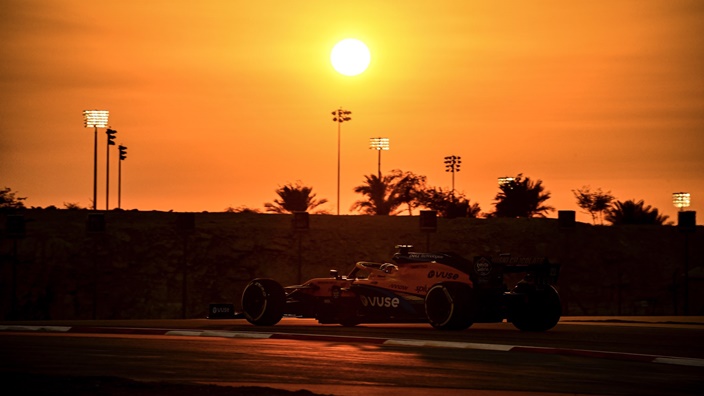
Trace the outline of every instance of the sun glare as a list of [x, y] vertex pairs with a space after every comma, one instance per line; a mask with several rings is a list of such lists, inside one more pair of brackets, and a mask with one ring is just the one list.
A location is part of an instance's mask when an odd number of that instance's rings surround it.
[[356, 39], [347, 38], [337, 43], [333, 48], [330, 56], [331, 62], [335, 70], [343, 75], [352, 76], [360, 74], [366, 70], [370, 62], [371, 56], [368, 48], [364, 43]]

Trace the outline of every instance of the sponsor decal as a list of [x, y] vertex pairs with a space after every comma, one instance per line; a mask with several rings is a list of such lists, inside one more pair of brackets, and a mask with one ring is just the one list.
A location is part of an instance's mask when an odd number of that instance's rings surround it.
[[210, 319], [217, 319], [234, 318], [234, 304], [210, 304], [210, 313], [208, 317]]
[[486, 276], [490, 274], [492, 269], [492, 267], [491, 262], [484, 257], [483, 257], [478, 260], [475, 263], [474, 268], [475, 266], [475, 271], [478, 275], [482, 276]]
[[362, 295], [360, 297], [362, 305], [366, 307], [370, 306], [373, 307], [394, 308], [398, 307], [400, 302], [399, 298], [395, 297], [394, 298], [388, 297], [371, 296], [369, 297]]
[[407, 290], [409, 286], [396, 284], [392, 284], [391, 283], [390, 288], [400, 290]]
[[448, 279], [455, 280], [459, 278], [459, 274], [451, 272], [431, 270], [428, 274], [427, 278], [435, 278]]
[[434, 260], [442, 259], [445, 257], [442, 255], [433, 254], [425, 253], [411, 253], [407, 256], [412, 259]]
[[417, 286], [415, 290], [416, 290], [417, 293], [422, 294], [427, 292], [427, 285], [421, 285]]
[[506, 256], [502, 256], [491, 260], [495, 263], [507, 264], [512, 265], [531, 265], [542, 264], [547, 261], [547, 257], [518, 257]]

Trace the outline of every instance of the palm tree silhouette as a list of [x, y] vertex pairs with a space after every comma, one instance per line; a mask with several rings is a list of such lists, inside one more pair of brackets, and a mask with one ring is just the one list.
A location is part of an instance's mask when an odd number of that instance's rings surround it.
[[544, 192], [541, 179], [534, 182], [528, 177], [524, 179], [521, 173], [512, 180], [500, 186], [501, 191], [496, 195], [495, 210], [492, 215], [496, 217], [545, 217], [545, 212], [554, 211], [553, 207], [544, 204], [550, 197], [550, 192]]
[[637, 201], [630, 200], [623, 202], [619, 201], [615, 202], [611, 208], [606, 213], [605, 219], [613, 225], [637, 224], [642, 225], [664, 225], [669, 216], [660, 214], [658, 209], [645, 205], [643, 200]]
[[[315, 200], [316, 194], [312, 193], [312, 187], [304, 186], [299, 180], [295, 184], [289, 183], [275, 190], [280, 199], [275, 199], [273, 203], [264, 203], [267, 212], [280, 213], [290, 213], [298, 211], [309, 211], [329, 201], [326, 199]], [[316, 213], [323, 213], [326, 211], [319, 211]]]
[[365, 175], [365, 183], [354, 188], [354, 192], [363, 194], [365, 199], [356, 201], [352, 206], [350, 210], [357, 210], [363, 213], [373, 215], [389, 215], [396, 214], [396, 210], [403, 202], [399, 195], [399, 191], [395, 182], [398, 177], [397, 173], [380, 177], [374, 174], [369, 175]]

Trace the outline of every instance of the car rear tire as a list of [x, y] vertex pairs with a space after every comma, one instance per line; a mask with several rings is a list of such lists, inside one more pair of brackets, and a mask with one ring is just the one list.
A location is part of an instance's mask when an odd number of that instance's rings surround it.
[[245, 317], [249, 322], [255, 325], [266, 326], [272, 326], [279, 322], [283, 315], [284, 311], [286, 297], [284, 289], [279, 283], [271, 279], [259, 278], [251, 281], [245, 288], [242, 295], [242, 306]]
[[463, 330], [471, 326], [474, 320], [474, 308], [475, 302], [473, 296], [473, 290], [469, 285], [461, 283], [441, 283], [433, 286], [429, 289], [425, 297], [425, 309], [427, 318], [430, 324], [435, 328], [445, 330]]
[[514, 309], [512, 320], [515, 327], [522, 331], [537, 332], [547, 331], [552, 328], [558, 323], [562, 313], [560, 297], [558, 293], [554, 287], [549, 285], [541, 290], [536, 290], [533, 286], [522, 285], [519, 283], [513, 291], [518, 294], [523, 294], [523, 299]]

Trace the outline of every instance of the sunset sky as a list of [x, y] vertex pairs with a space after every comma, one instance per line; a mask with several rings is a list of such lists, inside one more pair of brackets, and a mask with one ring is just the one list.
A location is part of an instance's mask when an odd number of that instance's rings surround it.
[[[0, 2], [0, 187], [10, 187], [26, 200], [27, 207], [75, 203], [90, 208], [93, 191], [93, 129], [83, 127], [83, 109], [110, 110], [110, 126], [118, 131], [117, 142], [128, 147], [127, 160], [122, 163], [122, 207], [126, 209], [218, 212], [241, 205], [258, 210], [276, 198], [276, 188], [298, 180], [329, 201], [323, 208], [335, 213], [337, 173], [337, 126], [330, 113], [341, 106], [353, 112], [351, 121], [342, 125], [341, 210], [345, 215], [360, 196], [351, 190], [377, 169], [377, 153], [369, 149], [369, 137], [389, 137], [391, 149], [382, 153], [382, 172], [399, 169], [427, 176], [429, 185], [450, 188], [452, 176], [444, 170], [443, 157], [458, 154], [463, 161], [455, 186], [486, 212], [493, 211], [499, 177], [521, 174], [541, 181], [552, 197], [547, 203], [557, 209], [579, 211], [572, 191], [586, 185], [611, 192], [618, 200], [641, 199], [677, 221], [672, 192], [689, 191], [699, 225], [704, 222], [704, 2], [695, 0], [569, 1], [347, 1], [7, 0]], [[370, 68], [358, 76], [344, 76], [334, 71], [329, 58], [332, 47], [345, 37], [365, 41], [371, 52]], [[105, 209], [105, 130], [99, 129], [98, 209]], [[111, 148], [110, 207], [117, 206], [117, 148]], [[577, 220], [589, 222], [591, 217], [580, 213]]]

